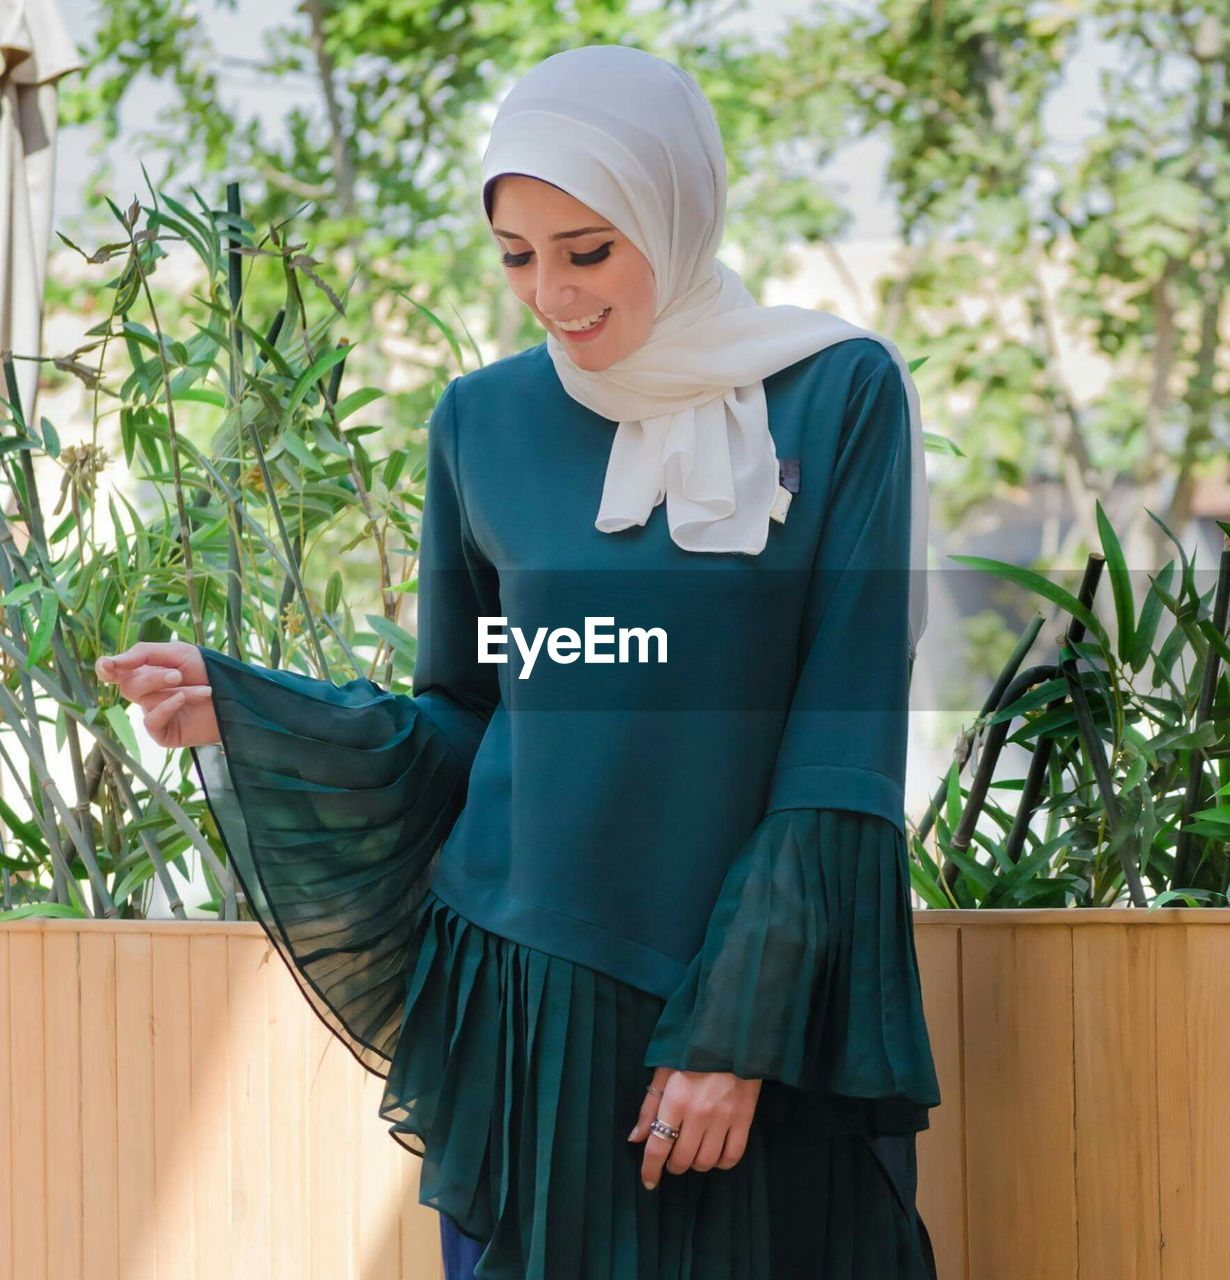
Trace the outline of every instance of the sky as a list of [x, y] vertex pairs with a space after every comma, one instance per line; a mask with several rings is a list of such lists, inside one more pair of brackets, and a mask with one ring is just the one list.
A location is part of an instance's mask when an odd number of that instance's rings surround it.
[[[883, 176], [888, 154], [886, 143], [871, 137], [846, 146], [821, 176], [852, 214], [852, 222], [843, 239], [863, 241], [892, 239], [897, 231], [893, 199], [884, 191]], [[1074, 149], [1096, 126], [1098, 70], [1111, 64], [1105, 49], [1092, 44], [1070, 60], [1071, 75], [1048, 104], [1045, 123], [1051, 147]], [[218, 71], [226, 94], [247, 115], [260, 113], [271, 136], [294, 103], [314, 110], [323, 111], [316, 80], [309, 77], [271, 79], [233, 62], [223, 62]], [[234, 13], [220, 7], [212, 0], [196, 0], [223, 59], [250, 59], [261, 46], [260, 32], [274, 25], [304, 20], [296, 12], [299, 0], [236, 0]], [[130, 137], [171, 99], [167, 90], [149, 77], [141, 77], [129, 94], [121, 119], [132, 124], [107, 151], [115, 174], [110, 191], [119, 204], [147, 190]], [[69, 233], [82, 211], [82, 179], [96, 167], [97, 131], [85, 128], [62, 130], [57, 158], [54, 224]], [[832, 9], [834, 0], [748, 0], [744, 12], [727, 14], [721, 25], [732, 32], [751, 28], [766, 42], [788, 18], [804, 15], [821, 3]], [[70, 30], [81, 43], [96, 24], [97, 0], [59, 0]], [[863, 0], [848, 0], [846, 8], [864, 8]]]

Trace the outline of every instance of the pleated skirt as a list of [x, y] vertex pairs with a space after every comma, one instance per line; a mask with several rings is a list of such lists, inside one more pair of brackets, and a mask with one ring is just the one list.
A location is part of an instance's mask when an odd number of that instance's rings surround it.
[[915, 1206], [915, 1133], [879, 1136], [835, 1132], [757, 1110], [744, 1156], [733, 1169], [664, 1173], [652, 1192], [639, 1180], [645, 1145], [626, 1141], [654, 1072], [640, 1063], [663, 1000], [580, 965], [489, 933], [462, 917], [429, 891], [417, 914], [402, 1022], [379, 1111], [395, 1137], [422, 1159], [419, 1199], [486, 1244], [474, 1267], [474, 1280], [934, 1280], [930, 1245]]

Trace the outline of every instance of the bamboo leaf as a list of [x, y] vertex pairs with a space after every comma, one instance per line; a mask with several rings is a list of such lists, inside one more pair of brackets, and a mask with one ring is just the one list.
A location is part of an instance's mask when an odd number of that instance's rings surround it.
[[1009, 704], [999, 709], [988, 718], [986, 724], [991, 725], [1016, 718], [1037, 707], [1047, 705], [1057, 698], [1066, 697], [1068, 684], [1062, 679], [1057, 677], [1042, 682]]
[[458, 366], [464, 368], [464, 361], [461, 348], [451, 327], [444, 322], [430, 309], [413, 298], [402, 289], [394, 289], [396, 293], [411, 304], [429, 320], [441, 333], [450, 346]]
[[352, 349], [349, 345], [339, 345], [318, 358], [310, 367], [302, 372], [296, 380], [284, 409], [281, 424], [284, 430], [290, 424], [294, 413], [309, 391], [331, 369], [346, 358]]
[[0, 912], [0, 920], [8, 922], [24, 919], [41, 918], [66, 918], [83, 919], [89, 916], [82, 908], [62, 903], [44, 901], [28, 904]]
[[56, 623], [59, 616], [59, 597], [49, 588], [44, 591], [40, 600], [38, 621], [30, 641], [26, 659], [22, 667], [28, 671], [38, 664], [50, 649]]
[[1163, 592], [1167, 592], [1175, 572], [1175, 563], [1171, 559], [1155, 577], [1150, 577], [1150, 590], [1142, 607], [1139, 620], [1136, 626], [1133, 650], [1129, 664], [1134, 671], [1142, 670], [1150, 655], [1163, 609], [1162, 595], [1155, 588], [1159, 586]]
[[1172, 531], [1161, 518], [1146, 508], [1146, 512], [1163, 530], [1179, 552], [1182, 569], [1181, 589], [1179, 594], [1189, 598], [1196, 593], [1194, 578], [1194, 567], [1181, 543]]
[[140, 759], [140, 753], [135, 733], [129, 720], [126, 708], [118, 704], [111, 704], [104, 709], [104, 716], [122, 745], [133, 758]]
[[1211, 645], [1217, 652], [1224, 662], [1230, 663], [1230, 645], [1218, 631], [1211, 619], [1203, 618], [1198, 620], [1195, 624]]
[[955, 457], [966, 457], [964, 451], [952, 440], [936, 433], [924, 430], [923, 435], [924, 451]]
[[945, 857], [954, 863], [972, 885], [975, 901], [980, 903], [984, 897], [994, 889], [997, 877], [993, 869], [978, 862], [974, 857], [953, 848], [949, 845], [944, 850]]
[[[320, 474], [324, 474], [324, 467], [294, 430], [288, 427], [279, 437], [279, 441], [303, 466]], [[269, 456], [273, 456], [272, 449]]]
[[389, 644], [392, 649], [403, 658], [409, 667], [413, 668], [416, 652], [416, 639], [395, 623], [380, 615], [366, 614], [365, 619], [379, 637]]
[[61, 447], [58, 435], [53, 425], [46, 417], [41, 417], [40, 422], [45, 449], [52, 458], [60, 458]]
[[328, 581], [325, 594], [325, 612], [332, 614], [337, 612], [342, 596], [343, 583], [340, 571], [334, 570]]
[[1171, 902], [1180, 900], [1190, 907], [1197, 907], [1210, 900], [1212, 896], [1210, 891], [1186, 889], [1173, 889], [1162, 892], [1149, 904], [1148, 910], [1153, 911], [1167, 905]]
[[353, 413], [385, 395], [384, 391], [374, 387], [363, 387], [346, 396], [335, 405], [335, 414], [339, 423], [343, 421]]
[[12, 607], [20, 603], [31, 595], [43, 590], [39, 582], [27, 582], [18, 585], [12, 590], [0, 596], [0, 606]]
[[1134, 646], [1135, 603], [1128, 570], [1119, 540], [1099, 500], [1095, 500], [1096, 519], [1110, 577], [1118, 627], [1118, 654], [1121, 660], [1126, 662]]
[[1100, 620], [1074, 596], [1036, 571], [984, 557], [952, 554], [949, 558], [973, 568], [981, 569], [1025, 587], [1050, 600], [1083, 623], [1090, 632], [1095, 635], [1106, 649], [1110, 648], [1107, 634]]
[[950, 827], [955, 829], [959, 823], [961, 811], [961, 790], [959, 774], [960, 768], [958, 761], [954, 760], [951, 764], [948, 773], [946, 793], [946, 809], [947, 819]]
[[930, 873], [916, 860], [926, 855], [916, 851], [915, 858], [910, 861], [909, 868], [911, 886], [928, 909], [951, 909], [952, 904], [938, 884], [939, 877], [938, 872]]

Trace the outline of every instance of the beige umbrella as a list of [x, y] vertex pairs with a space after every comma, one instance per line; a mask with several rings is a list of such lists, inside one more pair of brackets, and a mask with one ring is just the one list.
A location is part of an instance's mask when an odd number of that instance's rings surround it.
[[[52, 227], [58, 79], [69, 72], [82, 69], [83, 64], [62, 17], [58, 0], [0, 0], [0, 349], [28, 356], [40, 355], [47, 258]], [[39, 365], [30, 360], [15, 361], [19, 392], [26, 419], [33, 422]], [[0, 378], [0, 398], [9, 399]]]

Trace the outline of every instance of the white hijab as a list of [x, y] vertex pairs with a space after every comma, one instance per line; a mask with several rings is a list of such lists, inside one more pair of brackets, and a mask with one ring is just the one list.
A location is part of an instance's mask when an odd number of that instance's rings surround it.
[[791, 305], [757, 305], [738, 274], [715, 257], [723, 233], [727, 187], [725, 154], [717, 119], [701, 88], [685, 70], [648, 52], [620, 45], [592, 45], [553, 54], [527, 72], [508, 93], [497, 112], [482, 163], [483, 209], [490, 222], [491, 180], [516, 172], [550, 182], [603, 216], [631, 240], [652, 265], [656, 286], [655, 324], [643, 345], [601, 372], [580, 369], [550, 332], [546, 347], [569, 396], [617, 425], [595, 527], [608, 533], [643, 524], [665, 496], [671, 539], [686, 551], [760, 553], [765, 547], [778, 484], [778, 463], [769, 426], [762, 379], [836, 342], [862, 336], [881, 342], [897, 364], [907, 392], [912, 440], [910, 658], [927, 622], [926, 553], [929, 506], [919, 397], [907, 364], [892, 341], [828, 312]]

